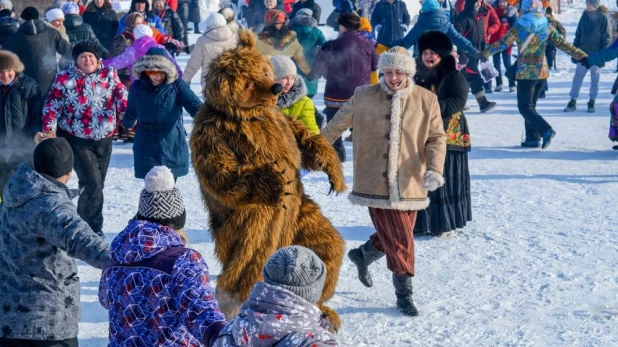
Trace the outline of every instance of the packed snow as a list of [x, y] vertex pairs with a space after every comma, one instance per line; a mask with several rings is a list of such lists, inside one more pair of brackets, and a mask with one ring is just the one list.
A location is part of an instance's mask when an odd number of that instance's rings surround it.
[[[618, 239], [615, 235], [618, 218], [613, 206], [618, 194], [617, 152], [611, 149], [612, 143], [607, 139], [610, 90], [615, 77], [616, 62], [608, 63], [603, 72], [596, 114], [585, 113], [589, 76], [584, 82], [577, 112], [564, 113], [575, 66], [565, 54], [558, 52], [558, 71], [552, 71], [547, 99], [539, 99], [538, 109], [558, 134], [547, 150], [523, 149], [519, 146], [523, 130], [523, 119], [518, 113], [514, 93], [494, 93], [487, 96], [499, 106], [488, 114], [480, 114], [473, 98], [468, 101], [472, 109], [466, 112], [470, 125], [473, 144], [470, 160], [472, 187], [473, 222], [449, 237], [434, 238], [423, 236], [416, 239], [416, 272], [414, 298], [421, 315], [415, 318], [404, 317], [396, 310], [394, 291], [384, 258], [371, 265], [374, 288], [366, 288], [358, 281], [354, 265], [344, 256], [336, 293], [330, 303], [341, 315], [343, 326], [337, 337], [343, 346], [618, 346]], [[104, 210], [106, 239], [110, 242], [136, 212], [143, 181], [134, 178], [131, 144], [115, 143], [106, 185]], [[330, 186], [324, 173], [312, 173], [304, 178], [306, 192], [321, 205], [323, 211], [345, 238], [348, 250], [365, 242], [374, 230], [366, 209], [351, 205], [345, 195], [326, 196]], [[215, 257], [208, 229], [208, 215], [202, 203], [195, 174], [191, 173], [177, 181], [187, 208], [186, 231], [192, 247], [200, 251], [208, 262], [214, 285], [221, 268]], [[100, 272], [79, 261], [82, 313], [79, 338], [80, 346], [105, 346], [108, 337], [107, 312], [98, 304], [97, 294]], [[571, 43], [584, 2], [580, 1], [556, 17], [566, 26]], [[347, 184], [352, 185], [352, 164], [351, 160], [344, 165]], [[314, 98], [319, 110], [323, 108], [322, 93]], [[193, 91], [201, 93], [197, 76], [192, 83]], [[191, 117], [185, 116], [186, 130], [191, 131]], [[182, 55], [178, 60], [183, 67], [189, 56]], [[351, 143], [346, 143], [349, 159], [352, 152]], [[78, 185], [75, 176], [69, 186]]]

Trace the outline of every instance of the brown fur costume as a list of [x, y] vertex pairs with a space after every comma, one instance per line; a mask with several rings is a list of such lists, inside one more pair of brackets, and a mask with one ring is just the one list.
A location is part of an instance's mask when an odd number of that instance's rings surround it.
[[210, 224], [216, 255], [224, 267], [217, 280], [216, 297], [228, 320], [236, 315], [255, 283], [262, 280], [262, 268], [266, 261], [277, 249], [294, 244], [310, 248], [323, 260], [327, 268], [327, 279], [318, 305], [329, 318], [333, 329], [337, 330], [340, 325], [338, 313], [322, 304], [333, 296], [345, 247], [344, 241], [334, 227], [321, 213], [319, 206], [305, 195], [299, 172], [300, 168], [326, 172], [331, 184], [331, 191], [342, 192], [346, 189], [341, 164], [331, 145], [320, 135], [314, 136], [307, 131], [303, 123], [289, 120], [275, 107], [278, 93], [270, 61], [255, 49], [256, 38], [250, 31], [239, 31], [239, 46], [224, 52], [212, 62], [205, 83], [204, 97], [206, 101], [195, 118], [191, 139], [192, 161], [201, 186], [203, 198], [210, 214]]

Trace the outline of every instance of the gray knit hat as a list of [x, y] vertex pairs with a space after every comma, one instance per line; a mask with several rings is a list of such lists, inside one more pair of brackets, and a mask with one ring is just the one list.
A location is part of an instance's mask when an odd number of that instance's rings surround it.
[[141, 191], [137, 216], [136, 219], [140, 220], [144, 220], [170, 227], [176, 230], [183, 229], [186, 221], [186, 212], [182, 196], [175, 186], [174, 177], [170, 169], [165, 166], [154, 166], [148, 173], [145, 178], [145, 188]]
[[307, 8], [302, 8], [295, 14], [298, 16], [305, 16], [312, 17], [313, 15], [313, 11], [311, 9]]
[[293, 61], [289, 58], [285, 56], [281, 55], [271, 56], [271, 62], [273, 66], [273, 71], [275, 76], [275, 80], [288, 76], [297, 76], [297, 70], [296, 66]]
[[323, 261], [311, 250], [307, 248], [299, 246], [290, 246], [278, 250], [269, 258], [263, 269], [263, 276], [266, 283], [284, 288], [291, 291], [297, 295], [312, 303], [316, 303], [321, 296], [326, 277], [327, 271]]
[[587, 4], [594, 6], [592, 7], [599, 8], [600, 6], [600, 0], [586, 0], [586, 4], [589, 5]]

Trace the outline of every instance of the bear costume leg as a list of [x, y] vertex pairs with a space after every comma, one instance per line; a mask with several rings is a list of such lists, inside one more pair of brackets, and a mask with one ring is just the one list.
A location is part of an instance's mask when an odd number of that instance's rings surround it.
[[303, 195], [295, 232], [292, 244], [307, 247], [316, 253], [322, 260], [325, 264], [327, 271], [327, 276], [321, 298], [317, 304], [328, 318], [331, 324], [331, 330], [336, 332], [340, 329], [341, 323], [339, 315], [331, 308], [323, 303], [327, 302], [334, 295], [344, 252], [345, 252], [345, 242], [339, 233], [327, 218], [323, 216], [318, 205], [306, 195]]
[[262, 269], [267, 260], [277, 249], [292, 244], [289, 221], [291, 211], [273, 207], [248, 207], [240, 211], [234, 211], [238, 218], [230, 217], [220, 228], [212, 228], [211, 231], [215, 245], [215, 252], [220, 261], [224, 266], [217, 280], [216, 291], [215, 295], [221, 310], [229, 321], [239, 313], [240, 307], [247, 298], [255, 283], [263, 280]]

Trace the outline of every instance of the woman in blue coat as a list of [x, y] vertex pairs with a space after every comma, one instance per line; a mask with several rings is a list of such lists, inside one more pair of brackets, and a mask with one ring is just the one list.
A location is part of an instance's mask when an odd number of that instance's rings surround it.
[[136, 129], [133, 148], [135, 177], [143, 179], [153, 167], [163, 165], [170, 168], [175, 178], [187, 175], [189, 167], [189, 152], [186, 137], [186, 132], [183, 126], [183, 107], [193, 118], [201, 106], [202, 102], [182, 79], [178, 78], [178, 74], [174, 63], [169, 60], [167, 52], [161, 48], [151, 48], [143, 57], [134, 64], [133, 73], [135, 80], [130, 88], [127, 110], [123, 119], [123, 126], [131, 128], [139, 121], [139, 125]]

